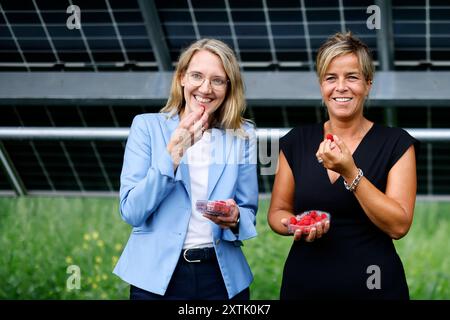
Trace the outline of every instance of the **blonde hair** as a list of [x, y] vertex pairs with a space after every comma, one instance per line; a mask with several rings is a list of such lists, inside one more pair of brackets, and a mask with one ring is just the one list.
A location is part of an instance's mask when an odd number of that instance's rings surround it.
[[218, 56], [222, 62], [223, 67], [229, 81], [227, 88], [226, 96], [222, 104], [214, 114], [214, 125], [224, 129], [237, 129], [241, 127], [245, 120], [243, 116], [246, 106], [244, 91], [244, 86], [238, 62], [232, 49], [226, 44], [220, 40], [204, 38], [193, 43], [182, 52], [178, 60], [177, 66], [172, 81], [170, 95], [166, 104], [159, 112], [168, 112], [171, 116], [175, 114], [180, 114], [185, 106], [185, 101], [183, 89], [181, 85], [181, 80], [185, 73], [194, 54], [199, 51], [206, 50]]
[[367, 82], [372, 82], [374, 75], [374, 68], [372, 55], [368, 46], [356, 37], [350, 32], [344, 33], [338, 33], [328, 38], [326, 42], [319, 49], [316, 59], [316, 70], [320, 83], [324, 78], [327, 70], [331, 62], [334, 58], [349, 54], [354, 54], [357, 56], [361, 71], [364, 77]]

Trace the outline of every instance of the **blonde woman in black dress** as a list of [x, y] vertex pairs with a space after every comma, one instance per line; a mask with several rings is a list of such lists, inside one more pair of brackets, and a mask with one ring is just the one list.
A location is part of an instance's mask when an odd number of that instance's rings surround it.
[[[279, 170], [276, 174], [268, 216], [269, 225], [278, 234], [289, 235], [287, 226], [291, 217], [306, 210], [317, 209], [331, 213], [331, 222], [323, 222], [306, 235], [297, 230], [284, 267], [280, 299], [326, 298], [395, 299], [409, 299], [409, 293], [402, 262], [397, 254], [392, 240], [404, 237], [412, 224], [416, 192], [416, 163], [417, 141], [402, 129], [386, 127], [370, 121], [363, 116], [364, 103], [371, 89], [374, 73], [371, 55], [367, 46], [350, 33], [344, 34], [339, 33], [329, 38], [320, 49], [316, 60], [317, 70], [322, 97], [328, 112], [329, 120], [323, 123], [294, 128], [280, 140]], [[326, 139], [327, 135], [333, 135], [333, 139]]]

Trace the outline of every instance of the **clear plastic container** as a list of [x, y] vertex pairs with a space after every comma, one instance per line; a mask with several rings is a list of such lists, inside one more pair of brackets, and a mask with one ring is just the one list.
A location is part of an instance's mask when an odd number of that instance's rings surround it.
[[302, 230], [302, 234], [308, 234], [312, 228], [318, 226], [318, 224], [323, 222], [330, 221], [331, 215], [327, 212], [319, 210], [309, 210], [300, 214], [295, 217], [296, 223], [292, 223], [292, 218], [288, 226], [288, 231], [291, 235], [298, 229]]
[[212, 215], [221, 215], [226, 216], [230, 215], [231, 211], [231, 206], [227, 205], [226, 201], [218, 200], [209, 201], [207, 200], [198, 200], [196, 203], [196, 210], [202, 213], [206, 213]]

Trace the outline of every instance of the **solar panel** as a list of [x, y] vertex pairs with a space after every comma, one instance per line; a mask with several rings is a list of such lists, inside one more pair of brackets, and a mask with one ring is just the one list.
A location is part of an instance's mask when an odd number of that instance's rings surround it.
[[66, 24], [70, 14], [66, 13], [66, 9], [75, 1], [45, 1], [41, 0], [15, 1], [8, 1], [1, 2], [2, 12], [0, 23], [0, 63], [4, 66], [20, 66], [25, 68], [36, 67], [53, 67], [60, 64], [65, 68], [86, 66], [93, 70], [109, 67], [121, 67], [126, 64], [138, 64], [143, 61], [149, 66], [156, 65], [152, 50], [143, 21], [142, 15], [135, 0], [127, 1], [98, 0], [94, 1], [76, 1], [76, 4], [81, 8], [81, 29], [69, 29]]
[[[119, 191], [119, 180], [124, 148], [121, 142], [99, 141], [5, 141], [5, 147], [27, 190], [32, 191], [75, 191], [79, 192], [88, 191]], [[6, 179], [1, 179], [0, 190], [7, 187]]]
[[[366, 11], [373, 1], [338, 0], [322, 1], [300, 0], [249, 0], [245, 1], [223, 0], [214, 1], [192, 0], [166, 1], [156, 0], [157, 13], [161, 21], [164, 40], [168, 46], [172, 64], [177, 60], [180, 50], [201, 37], [214, 37], [224, 41], [234, 48], [244, 68], [271, 68], [296, 67], [300, 70], [313, 68], [313, 60], [318, 48], [329, 35], [339, 31], [351, 30], [370, 46], [377, 58], [376, 30], [367, 29], [366, 22], [370, 15]], [[19, 1], [5, 0], [1, 2], [0, 29], [0, 66], [26, 70], [39, 67], [66, 69], [77, 68], [119, 70], [132, 66], [156, 70], [158, 65], [145, 25], [140, 7], [137, 0], [125, 1], [112, 0], [76, 1], [81, 11], [81, 29], [67, 29], [66, 22], [70, 15], [65, 11], [75, 1], [24, 0]], [[393, 32], [396, 68], [401, 69], [422, 65], [449, 66], [450, 40], [450, 4], [443, 0], [432, 0], [404, 1], [392, 1]]]
[[5, 173], [4, 172], [3, 168], [1, 169], [0, 170], [0, 191], [13, 191]]

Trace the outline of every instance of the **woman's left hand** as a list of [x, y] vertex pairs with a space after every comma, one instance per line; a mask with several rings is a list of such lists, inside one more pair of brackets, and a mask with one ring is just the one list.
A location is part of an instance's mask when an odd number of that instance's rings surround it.
[[238, 224], [239, 215], [240, 215], [239, 209], [234, 199], [228, 199], [224, 201], [231, 207], [230, 214], [226, 216], [220, 215], [217, 216], [204, 213], [203, 216], [204, 216], [212, 221], [224, 229], [229, 228], [233, 228], [237, 226]]
[[322, 159], [322, 164], [325, 168], [336, 172], [343, 176], [352, 176], [357, 169], [350, 151], [342, 139], [340, 139], [337, 135], [333, 135], [334, 141], [327, 139], [321, 142], [316, 153], [317, 160]]
[[[325, 221], [321, 221], [315, 225], [315, 226], [310, 229], [309, 233], [302, 233], [302, 229], [298, 229], [293, 233], [294, 241], [298, 241], [303, 238], [306, 242], [312, 242], [317, 239], [321, 238], [323, 235], [327, 233], [330, 227], [330, 222], [328, 219]], [[282, 218], [284, 219], [281, 219], [281, 223], [286, 227], [286, 231], [288, 229], [289, 221], [290, 220], [286, 218]]]

